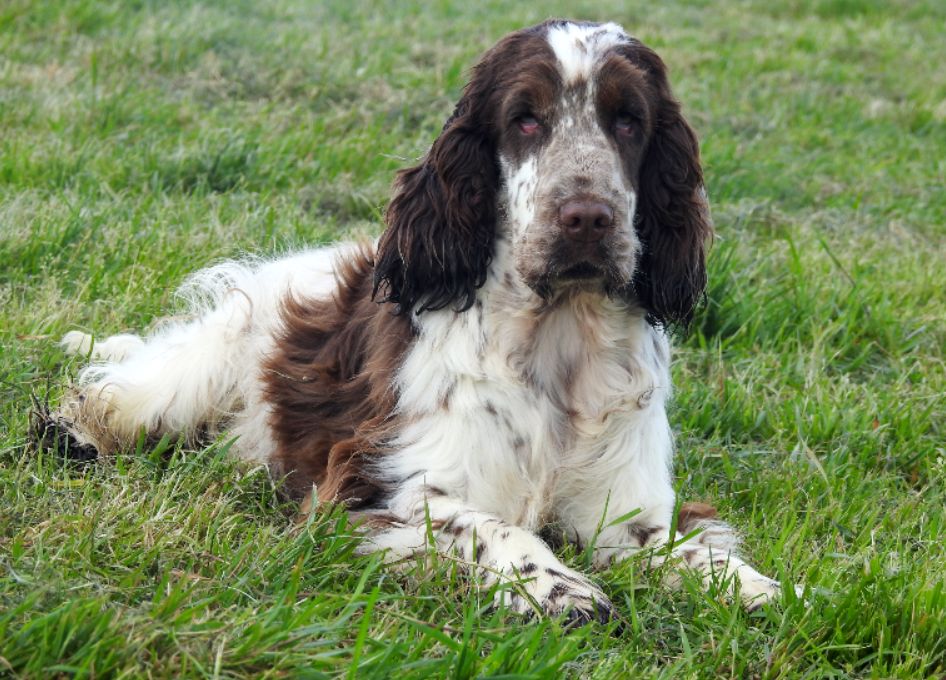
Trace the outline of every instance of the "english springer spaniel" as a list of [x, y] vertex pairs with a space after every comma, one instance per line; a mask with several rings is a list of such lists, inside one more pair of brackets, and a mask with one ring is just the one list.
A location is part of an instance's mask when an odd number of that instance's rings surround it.
[[194, 312], [190, 321], [172, 320], [150, 336], [116, 335], [95, 343], [89, 335], [71, 331], [62, 341], [67, 350], [93, 358], [51, 419], [60, 428], [59, 441], [78, 457], [106, 456], [133, 449], [138, 437], [179, 436], [195, 442], [220, 434], [235, 440], [232, 450], [243, 459], [264, 462], [307, 507], [342, 502], [365, 533], [363, 550], [385, 550], [392, 562], [432, 549], [457, 557], [487, 583], [516, 582], [497, 591], [512, 611], [566, 614], [573, 623], [611, 616], [608, 598], [588, 577], [564, 565], [536, 532], [553, 522], [567, 539], [590, 550], [600, 569], [649, 548], [649, 566], [672, 562], [665, 571], [673, 582], [688, 568], [754, 607], [779, 595], [780, 584], [758, 573], [734, 554], [735, 536], [708, 505], [686, 504], [677, 515], [671, 472], [673, 438], [666, 411], [670, 388], [668, 329], [687, 324], [705, 286], [704, 254], [711, 229], [696, 138], [673, 97], [661, 58], [616, 25], [553, 20], [508, 35], [483, 56], [439, 137], [417, 165], [399, 172], [386, 214], [386, 228], [376, 244], [342, 244], [265, 262], [226, 262], [192, 275], [182, 289]]

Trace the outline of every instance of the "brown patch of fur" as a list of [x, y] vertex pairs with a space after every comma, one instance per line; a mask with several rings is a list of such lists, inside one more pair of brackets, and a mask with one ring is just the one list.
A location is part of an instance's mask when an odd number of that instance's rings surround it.
[[354, 512], [349, 515], [352, 523], [363, 529], [374, 532], [404, 525], [403, 521], [394, 515], [389, 513], [377, 512], [372, 511], [361, 513]]
[[712, 506], [708, 504], [697, 502], [692, 502], [681, 505], [678, 515], [677, 531], [684, 534], [689, 533], [699, 521], [710, 520], [717, 518], [717, 510]]
[[392, 305], [379, 305], [371, 300], [374, 253], [366, 246], [337, 265], [338, 286], [331, 298], [284, 300], [282, 315], [283, 331], [277, 335], [276, 349], [263, 365], [266, 399], [273, 405], [270, 423], [278, 446], [272, 462], [276, 472], [285, 475], [290, 494], [302, 497], [315, 484], [318, 490], [318, 502], [342, 502], [354, 509], [369, 506], [384, 489], [371, 473], [371, 460], [384, 452], [385, 441], [394, 424], [395, 392], [391, 382], [413, 335], [408, 317], [392, 314]]

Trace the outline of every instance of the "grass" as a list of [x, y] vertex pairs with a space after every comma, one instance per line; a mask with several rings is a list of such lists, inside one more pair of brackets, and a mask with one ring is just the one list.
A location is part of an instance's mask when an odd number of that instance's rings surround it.
[[[0, 8], [0, 676], [582, 677], [925, 677], [946, 674], [946, 295], [946, 87], [945, 5], [937, 0], [663, 2], [439, 3], [252, 2], [8, 0]], [[702, 138], [707, 180], [718, 228], [707, 303], [677, 354], [672, 420], [679, 436], [679, 489], [686, 498], [713, 501], [746, 536], [745, 551], [761, 569], [807, 585], [808, 597], [750, 615], [693, 586], [670, 592], [632, 561], [599, 576], [626, 619], [624, 630], [594, 625], [567, 634], [556, 621], [528, 622], [489, 609], [491, 597], [448, 561], [398, 574], [353, 553], [356, 541], [339, 513], [316, 516], [300, 531], [266, 472], [234, 466], [223, 442], [201, 452], [166, 446], [80, 472], [24, 447], [31, 392], [56, 397], [78, 368], [54, 344], [65, 331], [145, 329], [173, 303], [173, 289], [192, 269], [241, 252], [279, 252], [353, 233], [377, 233], [393, 172], [424, 152], [448, 113], [474, 57], [508, 31], [554, 14], [618, 21], [662, 53], [672, 70], [676, 90]]]

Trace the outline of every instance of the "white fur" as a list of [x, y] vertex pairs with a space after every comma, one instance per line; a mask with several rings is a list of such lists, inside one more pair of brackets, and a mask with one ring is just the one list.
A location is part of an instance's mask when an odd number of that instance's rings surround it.
[[64, 351], [70, 354], [80, 354], [89, 356], [92, 360], [117, 362], [122, 360], [127, 356], [142, 346], [143, 342], [139, 336], [130, 334], [123, 334], [111, 336], [106, 340], [95, 342], [92, 335], [78, 331], [69, 331], [62, 339], [60, 343]]
[[580, 80], [589, 80], [600, 57], [608, 48], [621, 43], [629, 42], [629, 38], [618, 24], [610, 23], [599, 25], [584, 25], [569, 23], [549, 29], [547, 39], [558, 61], [566, 83], [570, 84]]

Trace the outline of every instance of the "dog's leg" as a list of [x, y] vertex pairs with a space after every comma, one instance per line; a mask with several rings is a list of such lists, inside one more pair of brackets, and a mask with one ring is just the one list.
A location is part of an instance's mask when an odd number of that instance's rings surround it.
[[514, 588], [500, 590], [496, 599], [503, 599], [512, 610], [522, 613], [541, 612], [551, 615], [566, 614], [568, 624], [578, 624], [594, 620], [605, 621], [612, 616], [612, 605], [600, 590], [586, 577], [563, 565], [541, 539], [525, 529], [508, 523], [493, 515], [475, 510], [462, 502], [429, 489], [413, 502], [396, 504], [403, 510], [395, 515], [366, 513], [362, 517], [368, 530], [364, 551], [386, 550], [388, 561], [404, 560], [432, 549], [459, 560], [478, 574], [483, 584], [490, 585], [500, 582], [519, 582]]
[[[677, 522], [673, 521], [675, 498], [668, 464], [672, 448], [669, 431], [660, 421], [653, 419], [653, 430], [644, 433], [643, 440], [648, 444], [647, 455], [638, 454], [634, 464], [627, 463], [631, 454], [619, 447], [598, 457], [593, 464], [582, 469], [582, 475], [566, 481], [557, 510], [561, 522], [580, 545], [593, 546], [594, 563], [598, 567], [606, 567], [637, 554], [643, 549], [649, 549], [647, 566], [656, 567], [668, 562], [672, 568], [663, 570], [669, 585], [676, 586], [680, 584], [680, 572], [686, 570], [697, 573], [707, 588], [716, 583], [724, 586], [732, 597], [737, 596], [747, 608], [754, 609], [778, 597], [781, 591], [779, 583], [759, 573], [736, 554], [738, 539], [732, 528], [715, 518], [715, 510], [705, 505], [684, 505]], [[671, 528], [675, 523], [676, 529], [671, 543]]]
[[672, 586], [680, 585], [680, 571], [691, 570], [699, 575], [707, 589], [714, 582], [723, 585], [731, 597], [737, 595], [745, 607], [751, 611], [778, 598], [782, 594], [779, 582], [760, 573], [736, 554], [738, 539], [734, 530], [727, 524], [715, 518], [715, 511], [709, 506], [698, 504], [700, 510], [694, 511], [696, 504], [682, 506], [673, 543], [668, 551], [669, 527], [630, 522], [625, 526], [618, 525], [611, 531], [602, 532], [600, 546], [595, 552], [596, 565], [602, 566], [626, 558], [644, 548], [653, 549], [647, 564], [653, 568], [669, 561], [675, 568], [666, 572], [665, 580]]
[[653, 568], [669, 562], [674, 568], [666, 571], [665, 582], [674, 587], [679, 585], [682, 571], [689, 570], [698, 574], [707, 589], [715, 582], [723, 586], [730, 596], [738, 596], [742, 603], [751, 611], [779, 597], [781, 593], [780, 583], [759, 573], [736, 554], [738, 540], [733, 528], [715, 518], [715, 510], [710, 506], [702, 504], [684, 504], [680, 511], [673, 543], [668, 549], [670, 534], [670, 517], [654, 512], [641, 513], [625, 521], [610, 525], [605, 521], [583, 539], [594, 542], [594, 562], [597, 567], [603, 568], [628, 558], [644, 549], [650, 549], [646, 566]]
[[[77, 440], [90, 442], [101, 453], [108, 454], [132, 445], [142, 432], [151, 437], [166, 434], [192, 436], [200, 429], [224, 419], [236, 404], [240, 362], [246, 343], [241, 341], [241, 332], [246, 323], [246, 314], [224, 307], [188, 323], [174, 323], [155, 336], [136, 344], [124, 342], [128, 336], [106, 339], [91, 355], [103, 357], [105, 361], [90, 366], [81, 372], [79, 384], [65, 398], [59, 415], [70, 425]], [[117, 353], [122, 359], [113, 360]]]
[[87, 355], [95, 362], [80, 373], [78, 384], [67, 393], [56, 413], [38, 409], [32, 432], [39, 444], [73, 449], [84, 461], [98, 453], [111, 454], [134, 445], [141, 433], [154, 438], [165, 434], [190, 438], [213, 434], [224, 424], [237, 439], [232, 452], [241, 457], [265, 462], [272, 450], [268, 421], [268, 406], [264, 403], [259, 372], [261, 358], [270, 350], [279, 327], [281, 306], [288, 295], [315, 297], [330, 295], [336, 286], [335, 263], [358, 249], [348, 244], [308, 251], [265, 263], [226, 262], [193, 274], [178, 293], [187, 302], [188, 320], [167, 322], [155, 333], [143, 339], [133, 335], [117, 335], [94, 343], [89, 335], [74, 331], [66, 334], [61, 344], [68, 353]]
[[167, 435], [194, 438], [199, 434], [211, 433], [240, 407], [257, 365], [259, 333], [254, 327], [254, 310], [261, 291], [253, 270], [233, 263], [199, 273], [191, 283], [195, 312], [189, 321], [171, 321], [145, 340], [133, 335], [116, 335], [94, 343], [89, 335], [71, 331], [61, 342], [66, 352], [90, 355], [96, 362], [81, 371], [78, 384], [67, 393], [58, 412], [51, 415], [57, 428], [64, 429], [82, 451], [92, 446], [101, 454], [110, 454], [133, 446], [142, 433], [151, 438]]

